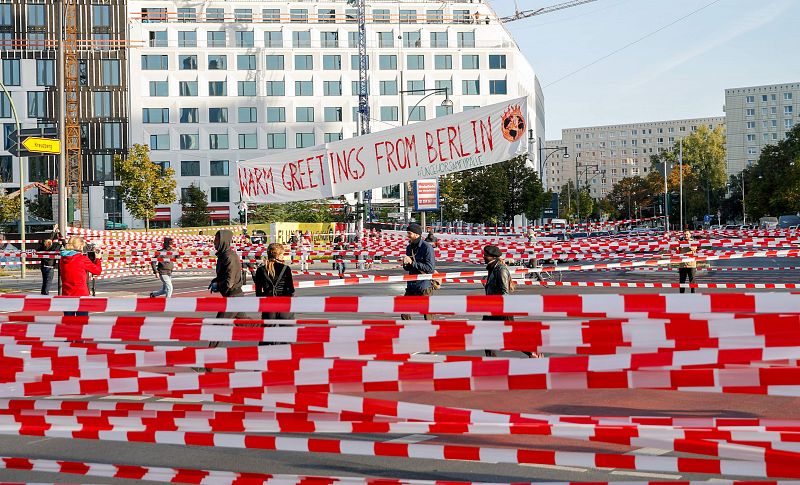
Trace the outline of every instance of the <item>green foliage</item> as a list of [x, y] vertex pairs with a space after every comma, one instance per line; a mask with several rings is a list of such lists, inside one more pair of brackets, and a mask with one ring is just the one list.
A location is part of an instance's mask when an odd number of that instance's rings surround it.
[[[574, 222], [578, 220], [578, 210], [580, 210], [580, 217], [582, 221], [593, 213], [595, 206], [595, 201], [591, 196], [588, 188], [581, 188], [578, 195], [576, 192], [574, 183], [571, 180], [562, 187], [559, 196], [559, 217]], [[580, 205], [576, 204], [577, 196], [579, 196]]]
[[744, 171], [746, 200], [748, 219], [766, 216], [777, 216], [797, 213], [800, 209], [800, 123], [789, 132], [787, 137], [776, 145], [769, 145], [763, 148], [756, 164]]
[[603, 200], [602, 206], [605, 212], [609, 213], [613, 218], [622, 219], [635, 218], [638, 213], [638, 209], [647, 206], [651, 203], [651, 186], [645, 178], [638, 176], [632, 177], [625, 177], [615, 184], [612, 189]]
[[280, 204], [265, 204], [257, 206], [249, 213], [249, 222], [254, 223], [290, 222], [309, 223], [322, 223], [333, 222], [334, 216], [326, 200], [317, 200], [315, 201], [309, 201], [291, 202]]
[[182, 215], [179, 224], [183, 227], [202, 227], [210, 225], [210, 213], [208, 206], [207, 194], [193, 183], [186, 189], [186, 197], [181, 199]]
[[176, 200], [175, 191], [176, 185], [174, 168], [164, 168], [151, 162], [149, 153], [151, 149], [146, 145], [134, 144], [129, 150], [127, 157], [123, 158], [119, 155], [114, 155], [114, 166], [116, 175], [120, 181], [118, 193], [126, 207], [133, 217], [144, 220], [146, 229], [149, 228], [149, 220], [155, 217], [155, 206], [170, 204]]
[[6, 196], [0, 196], [0, 223], [6, 223], [19, 220], [21, 207], [20, 204], [20, 195], [10, 197]]
[[43, 194], [31, 199], [26, 199], [27, 212], [32, 216], [38, 217], [47, 220], [53, 220], [52, 201], [52, 195], [48, 194]]

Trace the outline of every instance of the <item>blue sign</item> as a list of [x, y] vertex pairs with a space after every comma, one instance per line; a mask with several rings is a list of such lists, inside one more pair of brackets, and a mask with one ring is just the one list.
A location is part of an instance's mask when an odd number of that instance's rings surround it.
[[712, 220], [712, 216], [710, 215], [705, 215], [704, 218], [704, 223], [706, 224], [710, 224], [711, 220]]

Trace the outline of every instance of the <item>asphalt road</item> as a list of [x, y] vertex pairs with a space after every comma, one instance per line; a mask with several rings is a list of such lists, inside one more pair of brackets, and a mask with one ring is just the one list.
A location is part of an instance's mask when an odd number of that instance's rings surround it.
[[[215, 448], [33, 437], [0, 436], [2, 455], [31, 458], [62, 459], [92, 462], [250, 472], [343, 476], [362, 476], [409, 479], [487, 482], [669, 480], [705, 480], [712, 477], [701, 474], [656, 473], [574, 467], [529, 466], [426, 459], [383, 458], [315, 453], [277, 452]], [[376, 393], [370, 396], [415, 402], [507, 411], [558, 414], [686, 416], [777, 417], [800, 419], [800, 410], [796, 399], [747, 395], [717, 394], [630, 390], [592, 390], [588, 391], [515, 391], [501, 394], [481, 392], [410, 392], [394, 394]], [[333, 437], [379, 441], [396, 440], [407, 443], [447, 443], [502, 447], [518, 446], [552, 450], [627, 453], [672, 456], [676, 454], [652, 448], [634, 449], [624, 446], [532, 436], [485, 436], [357, 435], [347, 434]], [[697, 282], [798, 282], [798, 271], [764, 271], [710, 272], [701, 275]], [[148, 276], [104, 280], [97, 283], [98, 296], [144, 296], [159, 286], [158, 280]], [[587, 272], [567, 275], [565, 281], [676, 281], [676, 272]], [[0, 481], [32, 482], [65, 481], [73, 483], [130, 483], [134, 481], [5, 470], [0, 470]], [[373, 295], [402, 294], [404, 284], [373, 284], [342, 287], [302, 289], [299, 295]], [[203, 295], [213, 272], [176, 278], [176, 294], [186, 296]], [[655, 292], [651, 289], [559, 288], [520, 287], [520, 293], [588, 293]], [[39, 283], [37, 272], [26, 280], [6, 277], [0, 279], [0, 290], [35, 293]], [[719, 262], [719, 266], [800, 266], [798, 258], [742, 260]], [[445, 283], [440, 294], [481, 293], [481, 286]], [[137, 397], [113, 396], [93, 396], [89, 399], [112, 400], [141, 400]], [[450, 271], [478, 269], [461, 265], [442, 265], [440, 269]], [[330, 265], [316, 264], [311, 270], [330, 270]], [[397, 270], [380, 270], [380, 274], [397, 274]], [[509, 352], [507, 356], [517, 358], [523, 355]]]

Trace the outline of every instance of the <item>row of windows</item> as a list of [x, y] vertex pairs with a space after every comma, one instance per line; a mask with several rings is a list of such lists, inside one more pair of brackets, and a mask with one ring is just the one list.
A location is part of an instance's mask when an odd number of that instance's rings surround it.
[[[169, 70], [169, 55], [141, 55], [141, 70]], [[275, 54], [266, 56], [264, 66], [265, 70], [287, 70], [286, 55]], [[207, 70], [228, 70], [228, 56], [224, 54], [209, 54], [207, 58]], [[293, 55], [294, 70], [315, 70], [314, 54]], [[257, 70], [257, 56], [250, 54], [236, 55], [236, 69], [241, 70]], [[199, 65], [198, 56], [194, 54], [178, 55], [178, 70], [197, 70]], [[449, 54], [433, 55], [433, 68], [437, 70], [450, 70], [454, 68], [453, 56]], [[322, 70], [343, 70], [342, 55], [322, 55]], [[406, 56], [406, 70], [426, 70], [426, 56], [410, 54]], [[461, 69], [476, 70], [481, 68], [481, 55], [466, 54], [461, 56]], [[398, 70], [398, 55], [379, 55], [378, 70]], [[506, 54], [488, 55], [488, 68], [494, 70], [507, 68]], [[359, 70], [359, 55], [350, 55], [350, 65], [352, 70]], [[369, 56], [366, 63], [369, 67]]]
[[[149, 144], [151, 151], [171, 150], [171, 140], [169, 132], [161, 134], [150, 134], [149, 139]], [[209, 134], [208, 150], [225, 150], [230, 149], [229, 137], [227, 133]], [[287, 149], [287, 136], [285, 132], [267, 133], [266, 149]], [[237, 135], [238, 141], [238, 149], [259, 149], [258, 133], [241, 133]], [[181, 150], [199, 150], [199, 134], [179, 134], [179, 145]], [[295, 136], [295, 148], [302, 148], [310, 147], [316, 145], [316, 134], [312, 132], [297, 132]], [[324, 139], [326, 143], [341, 140], [343, 136], [342, 132], [324, 133]]]
[[[258, 96], [286, 96], [286, 88], [285, 81], [267, 81], [265, 93], [259, 93], [257, 81], [237, 81], [237, 96], [247, 97]], [[169, 81], [149, 81], [149, 96], [154, 97], [170, 97]], [[199, 97], [198, 81], [178, 81], [178, 94], [182, 97]], [[314, 80], [294, 81], [294, 96], [307, 97], [314, 96]], [[228, 81], [208, 81], [208, 97], [221, 97], [228, 96]], [[481, 84], [480, 79], [461, 80], [461, 95], [481, 95]], [[342, 81], [322, 81], [322, 96], [339, 96], [343, 95]], [[489, 94], [496, 95], [504, 95], [508, 93], [508, 84], [505, 79], [489, 80]], [[380, 94], [385, 95], [395, 95], [399, 93], [396, 80], [385, 80], [379, 82]], [[421, 94], [425, 89], [425, 80], [408, 80], [405, 91], [413, 91]], [[449, 95], [453, 94], [453, 80], [436, 80], [434, 86], [438, 89], [446, 90]], [[351, 95], [359, 95], [359, 81], [351, 81]]]
[[[771, 120], [762, 120], [761, 125], [763, 130], [774, 129], [778, 128], [778, 119], [773, 119]], [[784, 119], [784, 128], [790, 129], [795, 125], [794, 120], [790, 119]], [[752, 130], [756, 129], [756, 121], [746, 121], [746, 127], [748, 130]], [[754, 135], [747, 135], [749, 140], [749, 136], [756, 136]]]
[[[778, 133], [763, 133], [763, 141], [777, 141], [780, 139]], [[758, 155], [761, 149], [757, 147], [751, 146], [747, 148], [747, 155]], [[788, 138], [790, 135], [790, 131], [783, 132], [783, 138]]]
[[[54, 86], [56, 83], [56, 78], [55, 61], [51, 59], [36, 59], [36, 86]], [[101, 77], [100, 81], [103, 86], [117, 86], [121, 85], [120, 78], [120, 60], [116, 59], [104, 59], [100, 61]], [[3, 59], [1, 63], [3, 84], [7, 86], [20, 86], [21, 80], [21, 59]]]
[[[595, 138], [603, 139], [607, 137], [610, 138], [620, 137], [621, 138], [630, 136], [647, 135], [653, 134], [654, 130], [655, 129], [650, 128], [646, 129], [638, 129], [615, 131], [597, 133]], [[699, 125], [693, 125], [689, 127], [685, 126], [678, 127], [678, 132], [687, 132], [687, 128], [690, 128], [692, 132], [697, 131]], [[576, 139], [591, 139], [594, 135], [590, 132], [585, 134], [577, 133], [575, 136]], [[666, 128], [666, 133], [675, 133], [675, 127], [670, 127]], [[656, 128], [655, 131], [658, 134], [662, 134], [665, 132], [665, 128]], [[714, 129], [714, 124], [709, 124], [707, 129], [712, 130]]]
[[[45, 8], [46, 4], [28, 4], [26, 7], [26, 21], [28, 27], [47, 27], [47, 22]], [[91, 9], [92, 21], [94, 27], [111, 27], [111, 5], [92, 5]], [[10, 3], [0, 4], [0, 26], [4, 26], [9, 27], [14, 25], [14, 21], [12, 7]]]
[[[761, 102], [768, 102], [768, 100], [773, 101], [773, 102], [777, 101], [777, 94], [767, 95], [765, 94], [760, 96]], [[783, 92], [783, 101], [791, 101], [793, 98], [793, 92]], [[746, 95], [746, 103], [751, 104], [755, 103], [756, 97], [755, 95]]]
[[[280, 23], [285, 20], [295, 23], [308, 23], [311, 19], [321, 23], [335, 23], [338, 19], [350, 23], [357, 23], [357, 10], [353, 8], [345, 9], [343, 14], [338, 14], [335, 8], [321, 8], [317, 10], [315, 18], [310, 17], [309, 9], [294, 8], [285, 13], [278, 8], [268, 8], [262, 9], [260, 19], [256, 18], [253, 10], [249, 8], [237, 8], [233, 10], [233, 15], [227, 14], [224, 8], [206, 8], [204, 12], [199, 12], [195, 7], [179, 7], [174, 15], [165, 8], [141, 8], [141, 18], [144, 23], [156, 23], [165, 22], [171, 18], [176, 18], [180, 22], [195, 22], [202, 21], [214, 23], [220, 23], [230, 20], [239, 23], [249, 23], [259, 20], [265, 23]], [[408, 24], [423, 22], [433, 24], [442, 24], [446, 22], [465, 24], [475, 23], [488, 20], [488, 17], [482, 17], [477, 12], [464, 9], [456, 9], [446, 17], [444, 9], [428, 9], [418, 14], [417, 9], [400, 9], [398, 13], [393, 13], [388, 9], [372, 9], [367, 15], [367, 21], [373, 23], [387, 23], [398, 22]]]
[[[771, 107], [763, 107], [760, 109], [760, 113], [762, 116], [773, 115], [778, 115], [778, 106], [773, 106]], [[787, 106], [783, 106], [783, 115], [791, 115], [793, 112], [793, 106], [789, 105]], [[756, 115], [756, 108], [745, 108], [745, 115], [749, 117]]]
[[[230, 46], [244, 48], [264, 47], [279, 48], [285, 47], [284, 31], [267, 31], [263, 33], [263, 47], [260, 42], [256, 46], [255, 32], [251, 30], [241, 31], [234, 31], [232, 41], [228, 36], [228, 31], [206, 31], [204, 47], [214, 47], [221, 48]], [[319, 42], [312, 42], [312, 31], [292, 31], [291, 48], [309, 48], [313, 47], [332, 48], [340, 48], [340, 33], [336, 31], [319, 32]], [[450, 47], [449, 31], [430, 32], [428, 38], [429, 42], [423, 42], [422, 32], [418, 31], [402, 32], [401, 38], [403, 47], [410, 48], [420, 48], [424, 47], [439, 48], [445, 48]], [[170, 47], [169, 30], [148, 31], [148, 42], [150, 47]], [[197, 30], [177, 31], [177, 47], [198, 47], [198, 39]], [[472, 48], [476, 46], [474, 31], [456, 32], [456, 44], [458, 48]], [[394, 31], [377, 32], [377, 48], [396, 48]], [[359, 35], [358, 31], [351, 31], [346, 33], [348, 38], [347, 48], [358, 48]], [[368, 46], [374, 48], [374, 44]]]

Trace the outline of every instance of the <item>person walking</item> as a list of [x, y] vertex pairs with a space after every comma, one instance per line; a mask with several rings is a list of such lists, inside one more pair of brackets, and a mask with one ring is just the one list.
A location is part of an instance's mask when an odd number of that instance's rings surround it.
[[54, 242], [53, 239], [46, 239], [41, 244], [38, 251], [45, 253], [40, 256], [40, 269], [42, 277], [41, 295], [49, 295], [50, 286], [54, 277], [54, 270], [57, 253], [60, 251], [61, 246], [58, 242]]
[[333, 241], [334, 257], [334, 269], [338, 271], [339, 278], [343, 278], [346, 271], [346, 256], [345, 252], [347, 248], [347, 243], [343, 234], [340, 231], [335, 237]]
[[[59, 271], [62, 283], [62, 296], [82, 297], [90, 295], [88, 284], [88, 273], [96, 276], [102, 273], [101, 261], [96, 250], [92, 251], [93, 258], [83, 252], [86, 245], [85, 240], [79, 236], [71, 236], [60, 253]], [[65, 312], [65, 316], [86, 316], [89, 312]]]
[[[429, 244], [422, 239], [423, 228], [418, 223], [410, 223], [407, 228], [407, 235], [409, 242], [406, 248], [405, 255], [402, 261], [402, 267], [409, 275], [430, 274], [434, 273], [435, 269], [435, 260], [434, 251], [430, 244]], [[408, 281], [404, 296], [430, 296], [435, 289], [433, 280], [426, 279], [424, 280]], [[400, 319], [407, 320], [411, 320], [411, 314], [402, 314]], [[426, 314], [422, 317], [427, 320], [431, 319], [429, 314]]]
[[[172, 244], [174, 240], [170, 237], [164, 237], [162, 244], [162, 249], [156, 253], [156, 257], [151, 263], [154, 274], [162, 281], [162, 287], [159, 291], [152, 292], [148, 295], [152, 298], [163, 295], [167, 298], [171, 297], [173, 293], [172, 273], [174, 269], [174, 255], [168, 253], [174, 250]], [[161, 260], [159, 262], [159, 254]]]
[[[268, 246], [264, 264], [260, 265], [256, 271], [254, 278], [255, 290], [256, 296], [263, 297], [294, 297], [295, 289], [292, 276], [292, 272], [288, 265], [284, 264], [283, 257], [285, 250], [282, 244], [277, 243], [273, 243]], [[285, 312], [262, 312], [262, 319], [294, 319], [293, 313]]]
[[[693, 258], [691, 261], [679, 263], [678, 271], [679, 273], [679, 283], [683, 284], [688, 280], [690, 284], [694, 283], [696, 274], [697, 262]], [[679, 247], [679, 253], [685, 256], [692, 257], [696, 255], [696, 247], [691, 244], [695, 242], [690, 231], [686, 230], [680, 240], [683, 244]], [[685, 288], [681, 287], [679, 291], [681, 294], [685, 293]], [[690, 292], [695, 294], [695, 288], [691, 287]]]
[[[220, 230], [215, 234], [214, 243], [217, 258], [216, 267], [216, 276], [211, 282], [208, 289], [213, 293], [218, 293], [225, 298], [243, 297], [242, 282], [242, 264], [238, 255], [231, 247], [233, 236], [232, 230]], [[229, 312], [218, 312], [217, 318], [246, 318], [246, 314], [239, 312]]]

